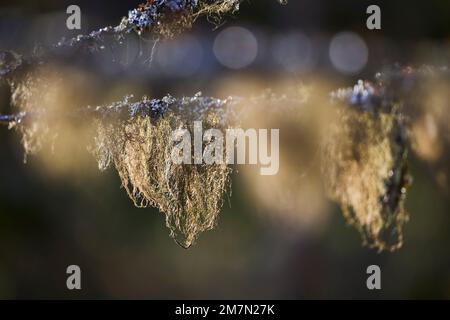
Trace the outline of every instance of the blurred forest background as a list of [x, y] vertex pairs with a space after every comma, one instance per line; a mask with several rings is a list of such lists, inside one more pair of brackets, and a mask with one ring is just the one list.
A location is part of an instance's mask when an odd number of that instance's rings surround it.
[[[450, 205], [448, 192], [439, 187], [426, 166], [411, 155], [414, 182], [406, 202], [412, 220], [405, 226], [405, 247], [394, 253], [378, 253], [362, 246], [359, 232], [347, 226], [338, 206], [333, 206], [320, 216], [292, 223], [281, 214], [270, 215], [271, 206], [261, 206], [244, 177], [235, 173], [233, 179], [233, 195], [224, 205], [217, 229], [201, 235], [195, 246], [187, 250], [180, 248], [168, 235], [163, 215], [155, 209], [136, 209], [120, 186], [120, 180], [113, 169], [101, 174], [94, 159], [85, 155], [85, 145], [71, 156], [71, 165], [47, 167], [40, 158], [29, 157], [27, 164], [23, 164], [23, 149], [15, 132], [2, 127], [0, 131], [0, 298], [92, 298], [243, 299], [354, 298], [450, 298]], [[351, 85], [358, 79], [371, 79], [381, 67], [395, 63], [418, 66], [425, 64], [447, 65], [450, 61], [450, 2], [443, 0], [416, 1], [316, 0], [292, 0], [285, 7], [272, 0], [243, 1], [238, 15], [226, 18], [218, 28], [203, 19], [178, 39], [158, 42], [151, 62], [144, 66], [136, 57], [143, 45], [149, 59], [154, 42], [150, 39], [128, 39], [124, 50], [117, 53], [119, 64], [104, 57], [90, 62], [80, 61], [80, 67], [90, 71], [92, 90], [80, 92], [80, 106], [114, 101], [129, 93], [159, 97], [167, 93], [191, 96], [199, 91], [212, 96], [245, 95], [248, 87], [235, 84], [258, 83], [258, 87], [268, 87], [279, 78], [307, 82], [319, 75], [343, 87]], [[64, 36], [70, 37], [109, 25], [116, 25], [139, 1], [63, 1], [57, 0], [27, 1], [0, 1], [0, 50], [15, 50], [22, 53], [31, 53], [37, 44], [51, 45]], [[351, 35], [348, 45], [355, 47], [355, 69], [330, 53], [329, 46], [343, 31]], [[66, 7], [75, 3], [82, 8], [82, 31], [76, 32], [65, 29]], [[82, 268], [82, 291], [71, 292], [66, 289], [66, 267], [73, 263]], [[370, 292], [366, 287], [366, 267], [372, 264], [380, 265], [382, 272], [382, 291]], [[366, 28], [366, 7], [377, 3], [382, 9], [382, 31], [371, 31]], [[11, 113], [7, 86], [0, 87], [0, 114]], [[309, 209], [298, 207], [299, 216]]]

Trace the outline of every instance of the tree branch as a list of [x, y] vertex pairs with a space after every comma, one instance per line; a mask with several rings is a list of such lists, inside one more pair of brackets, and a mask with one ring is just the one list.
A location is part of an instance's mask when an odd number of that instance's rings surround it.
[[67, 56], [67, 54], [81, 49], [90, 54], [105, 50], [105, 43], [107, 38], [112, 38], [113, 42], [122, 45], [124, 38], [130, 33], [135, 32], [140, 35], [144, 33], [152, 33], [158, 36], [169, 37], [180, 32], [184, 29], [189, 28], [196, 18], [203, 15], [216, 14], [221, 14], [231, 11], [236, 11], [240, 0], [168, 0], [164, 1], [158, 0], [148, 0], [136, 8], [129, 11], [127, 17], [123, 17], [119, 25], [115, 26], [108, 26], [92, 32], [86, 35], [82, 35], [69, 39], [62, 39], [56, 44], [48, 48], [39, 48], [41, 52], [30, 57], [24, 57], [15, 53], [6, 51], [0, 52], [0, 79], [9, 77], [17, 71], [26, 67], [44, 63], [55, 58]]

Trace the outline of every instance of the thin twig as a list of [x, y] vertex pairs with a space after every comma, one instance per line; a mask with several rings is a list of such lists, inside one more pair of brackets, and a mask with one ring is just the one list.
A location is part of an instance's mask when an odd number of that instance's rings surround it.
[[[64, 57], [69, 53], [77, 52], [80, 49], [88, 53], [95, 53], [106, 49], [105, 43], [111, 38], [113, 42], [122, 45], [125, 37], [130, 33], [135, 32], [140, 35], [146, 32], [153, 33], [161, 33], [164, 27], [170, 28], [174, 21], [181, 21], [181, 16], [187, 16], [198, 17], [199, 15], [212, 13], [203, 10], [209, 3], [224, 2], [224, 0], [203, 1], [201, 0], [188, 0], [180, 1], [174, 0], [160, 1], [148, 0], [136, 8], [129, 11], [127, 17], [123, 17], [119, 25], [115, 26], [108, 26], [97, 30], [85, 35], [80, 35], [76, 37], [68, 39], [63, 38], [57, 43], [49, 48], [39, 48], [40, 53], [29, 57], [25, 57], [12, 52], [6, 51], [0, 52], [0, 79], [9, 77], [25, 67], [41, 64], [58, 57]], [[179, 28], [184, 27], [178, 23], [174, 28]]]

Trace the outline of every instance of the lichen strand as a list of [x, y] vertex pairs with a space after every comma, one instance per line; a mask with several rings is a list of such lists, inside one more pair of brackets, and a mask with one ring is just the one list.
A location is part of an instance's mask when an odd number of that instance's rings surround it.
[[[55, 139], [55, 133], [50, 130], [47, 114], [51, 114], [54, 108], [58, 93], [59, 86], [57, 84], [57, 79], [53, 78], [50, 71], [39, 67], [21, 77], [14, 77], [8, 80], [11, 90], [11, 105], [19, 111], [19, 115], [23, 115], [23, 117], [18, 117], [16, 121], [10, 123], [9, 128], [13, 128], [19, 132], [22, 138], [22, 143], [25, 151], [24, 160], [26, 161], [28, 155], [35, 154], [41, 150], [44, 144]], [[40, 114], [40, 121], [28, 121], [26, 115], [30, 113]], [[45, 109], [41, 108], [45, 105]]]
[[380, 250], [394, 250], [402, 246], [403, 239], [402, 231], [405, 223], [409, 219], [404, 207], [405, 196], [409, 181], [406, 165], [406, 151], [404, 131], [401, 121], [395, 113], [376, 113], [366, 112], [347, 106], [340, 106], [337, 112], [336, 120], [330, 127], [325, 139], [323, 149], [323, 173], [328, 196], [340, 204], [347, 220], [361, 232], [365, 244]]
[[[224, 195], [230, 187], [230, 180], [231, 168], [225, 164], [202, 165], [176, 164], [170, 159], [176, 143], [172, 139], [172, 135], [175, 129], [188, 129], [193, 137], [192, 121], [200, 119], [190, 117], [194, 114], [180, 113], [182, 103], [170, 104], [167, 111], [160, 117], [150, 117], [140, 112], [136, 116], [126, 120], [117, 119], [113, 121], [104, 118], [97, 120], [98, 130], [92, 150], [98, 161], [100, 170], [105, 170], [110, 164], [114, 165], [119, 174], [123, 186], [131, 199], [137, 207], [154, 206], [166, 215], [166, 223], [171, 235], [181, 247], [188, 248], [193, 244], [200, 233], [214, 228], [217, 222], [218, 216], [222, 206]], [[212, 108], [203, 112], [203, 126], [205, 130], [209, 128], [225, 129], [217, 119], [222, 116], [217, 113], [220, 108]]]
[[220, 0], [216, 1], [212, 0], [213, 1], [202, 1], [199, 3], [198, 10], [194, 14], [195, 19], [198, 17], [205, 15], [207, 16], [209, 21], [215, 24], [219, 24], [221, 21], [224, 14], [230, 13], [234, 13], [239, 11], [239, 7], [241, 0]]
[[128, 31], [134, 30], [140, 34], [146, 31], [152, 31], [154, 34], [169, 38], [191, 27], [194, 20], [203, 15], [213, 17], [212, 21], [217, 21], [226, 13], [238, 11], [240, 0], [148, 0], [137, 8], [129, 11], [128, 17], [124, 18], [118, 29]]

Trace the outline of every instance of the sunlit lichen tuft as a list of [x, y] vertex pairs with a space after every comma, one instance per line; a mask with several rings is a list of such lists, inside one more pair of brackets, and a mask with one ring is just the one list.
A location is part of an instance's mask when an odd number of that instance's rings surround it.
[[406, 162], [407, 149], [405, 132], [401, 119], [394, 111], [389, 113], [379, 112], [365, 112], [354, 107], [346, 106], [336, 106], [337, 110], [334, 122], [328, 127], [323, 147], [323, 170], [325, 186], [330, 197], [340, 204], [348, 221], [360, 231], [366, 244], [380, 250], [394, 250], [402, 246], [403, 240], [403, 226], [408, 220], [408, 215], [404, 207], [404, 202], [410, 178], [407, 171]]
[[129, 196], [137, 207], [154, 206], [166, 215], [166, 225], [171, 230], [171, 235], [182, 247], [187, 248], [192, 245], [200, 233], [214, 228], [223, 202], [224, 195], [230, 187], [231, 168], [225, 164], [202, 165], [188, 164], [176, 164], [170, 159], [175, 146], [172, 135], [176, 129], [186, 129], [192, 133], [194, 120], [203, 120], [204, 128], [226, 129], [216, 119], [223, 119], [223, 101], [216, 99], [208, 99], [198, 95], [193, 98], [175, 99], [169, 96], [160, 100], [144, 100], [139, 104], [131, 104], [127, 102], [113, 106], [112, 109], [123, 108], [131, 111], [131, 117], [127, 119], [106, 117], [97, 118], [98, 131], [92, 149], [101, 170], [105, 170], [110, 164], [114, 165]]

